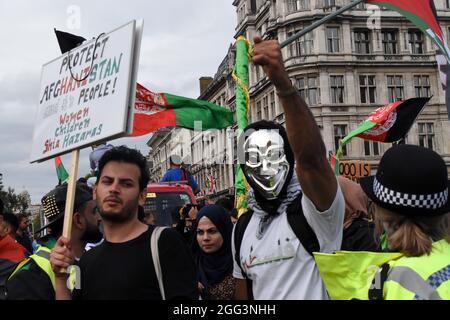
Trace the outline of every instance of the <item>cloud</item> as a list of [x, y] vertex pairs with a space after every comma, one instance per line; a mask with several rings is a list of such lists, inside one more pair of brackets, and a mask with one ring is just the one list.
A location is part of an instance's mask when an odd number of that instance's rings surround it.
[[[40, 83], [41, 66], [59, 56], [60, 52], [53, 30], [54, 26], [58, 29], [81, 35], [89, 39], [103, 32], [107, 32], [124, 24], [133, 19], [144, 18], [144, 31], [141, 50], [138, 80], [155, 92], [162, 91], [195, 98], [199, 95], [198, 79], [203, 76], [213, 76], [233, 40], [236, 19], [235, 10], [230, 1], [195, 0], [147, 1], [143, 0], [129, 1], [65, 1], [42, 0], [38, 1], [12, 1], [0, 0], [0, 38], [2, 42], [0, 53], [0, 170], [3, 175], [3, 186], [12, 187], [18, 192], [24, 189], [29, 190], [33, 203], [38, 203], [43, 195], [56, 185], [57, 181], [53, 160], [31, 164], [29, 162]], [[115, 145], [123, 144], [140, 149], [143, 154], [149, 153], [146, 143], [150, 135], [142, 137], [117, 139], [109, 142]], [[79, 177], [89, 172], [89, 163], [88, 159], [90, 148], [86, 148], [80, 153]], [[70, 164], [70, 154], [62, 156], [63, 163], [68, 171]], [[70, 23], [79, 17], [80, 29], [70, 29]], [[68, 12], [68, 8], [77, 10]]]

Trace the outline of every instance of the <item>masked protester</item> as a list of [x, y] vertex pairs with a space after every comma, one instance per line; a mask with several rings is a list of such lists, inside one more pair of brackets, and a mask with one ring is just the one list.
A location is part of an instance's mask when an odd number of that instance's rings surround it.
[[[67, 191], [67, 184], [58, 186], [43, 197], [41, 201], [44, 208], [44, 215], [48, 219], [49, 223], [39, 230], [37, 232], [47, 229], [48, 235], [40, 239], [40, 245], [35, 253], [20, 263], [12, 274], [7, 283], [7, 299], [14, 300], [55, 300], [55, 276], [50, 263], [50, 253], [58, 238], [62, 233]], [[70, 245], [74, 252], [76, 257], [80, 258], [84, 252], [85, 245], [90, 242], [92, 243], [99, 242], [103, 236], [99, 229], [100, 217], [96, 212], [95, 207], [95, 203], [92, 199], [92, 191], [85, 183], [78, 181], [76, 187]]]
[[274, 40], [264, 41], [259, 37], [254, 37], [255, 42], [252, 61], [255, 65], [262, 66], [265, 73], [273, 84], [284, 109], [286, 121], [286, 131], [282, 126], [266, 121], [257, 122], [249, 125], [239, 139], [238, 149], [241, 166], [247, 181], [252, 189], [248, 203], [249, 211], [240, 217], [234, 229], [233, 242], [234, 269], [233, 275], [237, 280], [235, 299], [245, 299], [249, 298], [273, 300], [290, 299], [327, 299], [327, 294], [312, 256], [312, 251], [331, 252], [340, 248], [342, 237], [342, 226], [344, 211], [344, 200], [335, 177], [327, 161], [325, 149], [318, 127], [308, 107], [292, 85], [284, 66], [278, 42]]

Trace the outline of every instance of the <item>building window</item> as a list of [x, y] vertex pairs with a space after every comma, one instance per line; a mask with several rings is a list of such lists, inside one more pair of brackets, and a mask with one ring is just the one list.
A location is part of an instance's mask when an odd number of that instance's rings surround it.
[[238, 23], [242, 22], [245, 18], [246, 14], [246, 8], [245, 1], [242, 6], [238, 9]]
[[384, 52], [386, 54], [396, 54], [398, 53], [397, 42], [398, 42], [397, 37], [397, 33], [399, 33], [395, 30], [384, 30], [386, 31], [382, 31], [382, 40]]
[[[313, 52], [314, 45], [313, 40], [313, 32], [309, 32], [304, 36], [295, 40], [295, 41], [289, 44], [288, 48], [288, 52], [290, 57], [294, 57], [308, 55], [312, 54]], [[298, 30], [296, 31], [290, 32], [286, 35], [289, 37], [293, 35], [298, 32]]]
[[[339, 143], [347, 134], [347, 125], [334, 125], [334, 136], [335, 150], [335, 154], [336, 154], [339, 148]], [[347, 149], [345, 144], [343, 147], [343, 155], [346, 156], [347, 154]]]
[[263, 113], [263, 119], [268, 120], [269, 120], [268, 107], [268, 96], [266, 96], [268, 95], [264, 96], [262, 101]]
[[275, 96], [273, 90], [270, 94], [270, 107], [271, 115], [272, 119], [276, 117], [277, 116], [276, 111], [275, 100]]
[[261, 101], [258, 101], [256, 104], [256, 109], [257, 113], [256, 117], [256, 121], [262, 120], [261, 104]]
[[415, 75], [414, 77], [415, 97], [429, 97], [431, 96], [430, 85], [430, 80], [428, 75]]
[[327, 39], [327, 48], [329, 53], [336, 53], [340, 51], [340, 47], [339, 45], [340, 41], [339, 34], [339, 28], [337, 27], [329, 27], [326, 29]]
[[447, 33], [448, 37], [447, 41], [450, 42], [450, 27], [447, 29], [448, 31]]
[[434, 124], [432, 123], [418, 123], [419, 143], [420, 146], [425, 147], [432, 149], [434, 149]]
[[445, 9], [450, 9], [450, 0], [445, 0]]
[[380, 154], [380, 145], [378, 142], [372, 141], [364, 140], [364, 152], [365, 156], [379, 156]]
[[261, 0], [256, 0], [256, 9], [257, 11], [263, 6], [265, 1]]
[[[234, 163], [237, 163], [238, 156], [237, 149], [237, 135], [233, 135], [233, 155]], [[235, 173], [235, 169], [233, 165], [233, 170]]]
[[305, 102], [310, 105], [317, 105], [318, 103], [318, 77], [316, 76], [306, 76], [304, 77], [300, 77], [296, 79], [297, 88], [299, 91], [300, 96], [302, 97]]
[[393, 102], [401, 100], [405, 99], [404, 98], [403, 77], [401, 76], [387, 76], [388, 90], [388, 98], [389, 102]]
[[361, 103], [375, 103], [376, 101], [376, 89], [375, 76], [373, 75], [361, 75], [359, 76], [360, 88], [360, 95]]
[[261, 79], [260, 68], [260, 67], [255, 65], [254, 67], [255, 71], [256, 81], [257, 82]]
[[334, 103], [344, 103], [344, 83], [343, 76], [330, 76], [330, 82], [331, 102]]
[[424, 52], [424, 44], [423, 35], [422, 31], [418, 30], [410, 30], [409, 33], [409, 42], [412, 54], [423, 54]]
[[310, 0], [287, 0], [287, 12], [289, 13], [298, 11], [309, 10], [310, 8]]
[[361, 54], [370, 54], [371, 52], [370, 39], [370, 32], [367, 30], [356, 30], [354, 33], [354, 40], [356, 53]]
[[331, 7], [335, 6], [336, 5], [335, 2], [337, 1], [333, 0], [323, 0], [323, 6], [324, 8]]
[[215, 151], [216, 147], [215, 142], [215, 137], [211, 137], [210, 148], [211, 159], [214, 160], [215, 158]]

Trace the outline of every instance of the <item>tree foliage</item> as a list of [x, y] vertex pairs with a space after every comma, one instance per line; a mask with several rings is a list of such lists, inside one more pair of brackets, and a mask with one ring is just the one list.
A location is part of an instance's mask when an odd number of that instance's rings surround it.
[[0, 198], [4, 204], [4, 211], [7, 212], [17, 213], [21, 213], [25, 212], [27, 208], [31, 205], [31, 197], [27, 191], [23, 191], [17, 195], [14, 189], [9, 186], [7, 190], [3, 190], [3, 185], [0, 188]]

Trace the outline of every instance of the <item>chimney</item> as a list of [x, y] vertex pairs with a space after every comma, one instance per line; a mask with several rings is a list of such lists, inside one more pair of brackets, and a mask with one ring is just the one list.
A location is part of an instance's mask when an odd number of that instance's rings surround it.
[[213, 79], [212, 77], [202, 77], [199, 79], [200, 89], [200, 95], [202, 95], [208, 86], [212, 83]]

